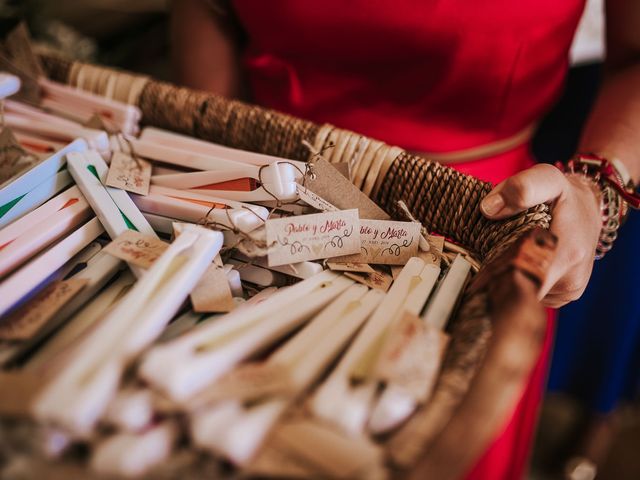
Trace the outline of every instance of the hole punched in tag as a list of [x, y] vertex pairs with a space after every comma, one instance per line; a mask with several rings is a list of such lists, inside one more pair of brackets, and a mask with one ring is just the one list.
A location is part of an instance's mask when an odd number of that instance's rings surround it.
[[[311, 153], [311, 157], [307, 163], [308, 178], [314, 181], [317, 177], [314, 167], [314, 160], [319, 158], [324, 159], [324, 153], [328, 150], [333, 149], [335, 145], [332, 141], [325, 146], [320, 149], [316, 149], [308, 140], [304, 139], [302, 143], [309, 151]], [[307, 177], [306, 172], [303, 181], [303, 186], [305, 186], [304, 181]]]

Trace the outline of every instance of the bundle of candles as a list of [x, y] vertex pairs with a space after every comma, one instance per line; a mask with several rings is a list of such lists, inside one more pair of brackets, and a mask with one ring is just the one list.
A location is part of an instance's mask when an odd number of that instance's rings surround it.
[[[441, 237], [429, 236], [415, 220], [394, 221], [349, 183], [349, 170], [333, 168], [317, 151], [309, 164], [230, 148], [149, 127], [139, 130], [140, 112], [135, 107], [43, 79], [44, 100], [38, 107], [6, 99], [3, 132], [7, 132], [1, 171], [16, 167], [0, 187], [0, 384], [4, 385], [0, 406], [2, 418], [27, 418], [38, 427], [38, 450], [46, 459], [66, 458], [76, 445], [83, 445], [86, 467], [103, 474], [138, 476], [164, 468], [183, 450], [200, 451], [249, 475], [287, 477], [384, 478], [388, 463], [384, 440], [411, 421], [414, 412], [429, 402], [447, 346], [446, 326], [476, 263]], [[17, 89], [16, 79], [8, 76], [0, 91], [6, 97]], [[339, 209], [332, 204], [335, 199], [352, 199], [351, 209]]]

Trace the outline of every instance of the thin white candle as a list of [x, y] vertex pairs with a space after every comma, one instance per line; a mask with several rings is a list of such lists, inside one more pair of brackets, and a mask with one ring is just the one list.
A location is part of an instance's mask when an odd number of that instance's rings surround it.
[[222, 246], [222, 234], [198, 227], [190, 227], [185, 230], [156, 261], [144, 276], [110, 312], [100, 324], [75, 352], [69, 363], [46, 388], [35, 404], [36, 417], [59, 424], [80, 435], [88, 435], [114, 395], [125, 367], [134, 358], [159, 335], [192, 289]]
[[130, 477], [138, 477], [168, 458], [180, 434], [177, 425], [171, 421], [165, 421], [141, 433], [131, 433], [125, 432], [117, 433], [108, 437], [96, 445], [90, 461], [91, 468], [100, 474]]
[[268, 346], [307, 320], [338, 294], [354, 282], [332, 272], [325, 271], [318, 275], [272, 295], [264, 301], [252, 307], [233, 312], [216, 322], [167, 344], [156, 347], [149, 352], [140, 368], [140, 373], [144, 379], [162, 390], [175, 400], [185, 400], [198, 392], [235, 366], [240, 361]]

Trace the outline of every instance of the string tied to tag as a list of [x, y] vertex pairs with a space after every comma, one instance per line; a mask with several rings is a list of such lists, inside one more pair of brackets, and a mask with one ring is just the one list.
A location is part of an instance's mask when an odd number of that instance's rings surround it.
[[260, 184], [264, 191], [274, 199], [276, 203], [276, 208], [280, 208], [284, 205], [294, 204], [297, 203], [297, 200], [288, 202], [285, 202], [272, 192], [268, 189], [263, 179], [263, 172], [265, 168], [277, 168], [278, 165], [283, 164], [289, 165], [296, 169], [300, 174], [303, 178], [303, 183], [306, 172], [304, 172], [295, 164], [291, 162], [287, 161], [282, 161], [275, 164], [267, 164], [259, 166], [258, 175], [258, 180]]
[[[231, 208], [224, 208], [228, 224], [222, 223], [211, 219], [209, 216], [216, 207], [212, 206], [204, 217], [197, 222], [197, 224], [210, 229], [230, 232], [240, 238], [235, 244], [224, 249], [224, 252], [221, 252], [221, 256], [230, 255], [231, 250], [236, 248], [247, 256], [252, 257], [263, 256], [268, 254], [270, 246], [266, 241], [256, 237], [240, 229], [233, 220], [229, 212]], [[265, 220], [254, 211], [244, 205], [243, 208], [257, 216], [264, 225]]]
[[[275, 207], [271, 208], [267, 217], [268, 220], [271, 217], [275, 211], [286, 205], [300, 205], [298, 199], [285, 202], [267, 188], [262, 178], [263, 170], [268, 167], [273, 166], [275, 164], [259, 166], [258, 176], [258, 180], [265, 192], [271, 196], [275, 200], [276, 204]], [[302, 177], [302, 186], [305, 186], [306, 180], [309, 174], [309, 170], [306, 165], [304, 173], [295, 163], [287, 161], [281, 161], [277, 163], [290, 165], [298, 171]], [[282, 211], [288, 213], [290, 212]]]
[[128, 154], [129, 154], [136, 164], [137, 168], [141, 171], [143, 167], [139, 156], [135, 150], [131, 141], [129, 137], [125, 135], [119, 130], [116, 135], [117, 140], [120, 148], [124, 151], [121, 141], [122, 139], [126, 142], [128, 150]]
[[407, 220], [420, 224], [421, 241], [420, 242], [420, 249], [425, 252], [430, 252], [430, 246], [427, 240], [429, 233], [422, 223], [415, 218], [404, 201], [399, 199], [396, 203], [401, 213]]
[[307, 163], [307, 168], [303, 180], [307, 178], [307, 173], [310, 180], [316, 180], [316, 175], [314, 161], [321, 158], [324, 159], [324, 153], [328, 150], [334, 148], [335, 144], [331, 142], [319, 149], [315, 148], [307, 139], [302, 139], [302, 144], [308, 149], [311, 154], [311, 157]]

